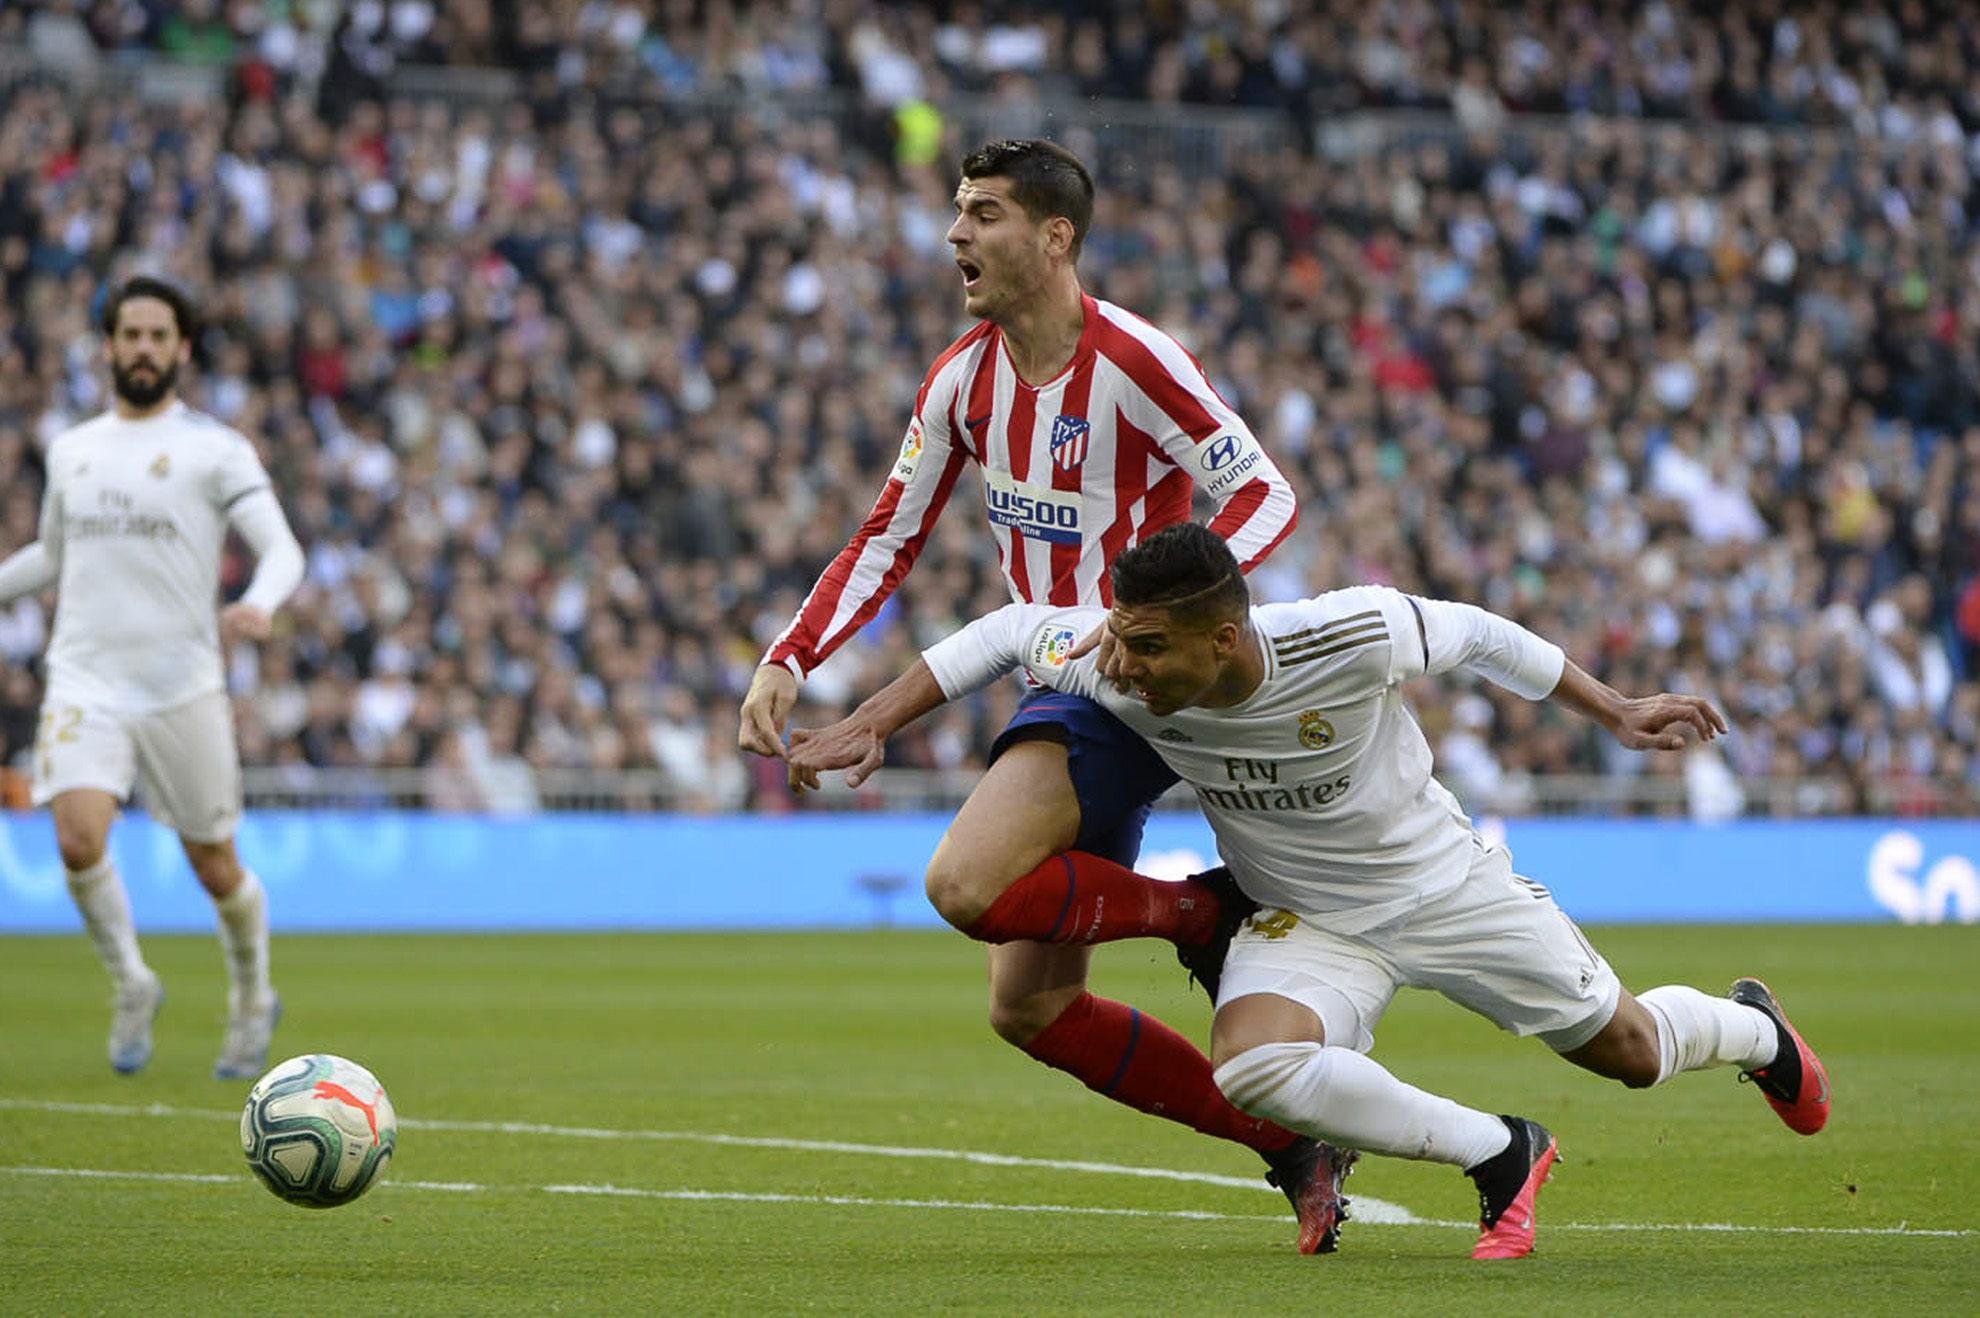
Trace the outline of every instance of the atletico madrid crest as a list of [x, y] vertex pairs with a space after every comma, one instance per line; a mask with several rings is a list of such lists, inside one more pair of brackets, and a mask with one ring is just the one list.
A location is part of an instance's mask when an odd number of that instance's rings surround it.
[[1086, 418], [1061, 414], [1054, 418], [1050, 441], [1051, 454], [1055, 466], [1062, 470], [1071, 471], [1079, 467], [1087, 455], [1090, 426]]

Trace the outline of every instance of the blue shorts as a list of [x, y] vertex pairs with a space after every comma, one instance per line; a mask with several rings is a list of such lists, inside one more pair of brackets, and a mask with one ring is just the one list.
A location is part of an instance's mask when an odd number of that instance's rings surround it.
[[1043, 688], [1027, 694], [989, 752], [992, 762], [1013, 744], [1030, 739], [1048, 739], [1067, 745], [1069, 773], [1082, 815], [1075, 848], [1131, 867], [1138, 856], [1144, 825], [1153, 803], [1179, 779], [1147, 742], [1092, 699]]

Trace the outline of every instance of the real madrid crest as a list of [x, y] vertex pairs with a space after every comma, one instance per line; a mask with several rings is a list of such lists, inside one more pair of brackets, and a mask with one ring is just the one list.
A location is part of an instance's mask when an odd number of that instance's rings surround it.
[[1334, 740], [1335, 732], [1332, 724], [1318, 711], [1304, 711], [1298, 717], [1298, 740], [1303, 747], [1314, 750], [1325, 748]]
[[160, 453], [148, 469], [149, 473], [152, 477], [162, 479], [168, 475], [170, 467], [168, 454]]

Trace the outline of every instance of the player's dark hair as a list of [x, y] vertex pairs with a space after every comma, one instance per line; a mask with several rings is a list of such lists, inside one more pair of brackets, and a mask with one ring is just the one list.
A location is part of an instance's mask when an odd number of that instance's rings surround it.
[[1175, 523], [1115, 557], [1109, 570], [1115, 605], [1133, 607], [1151, 606], [1169, 609], [1180, 622], [1209, 625], [1241, 619], [1249, 606], [1249, 593], [1240, 565], [1223, 538], [1200, 523]]
[[1092, 221], [1095, 191], [1090, 172], [1074, 154], [1059, 145], [1040, 139], [1013, 139], [989, 143], [969, 153], [961, 162], [960, 175], [964, 180], [1000, 177], [1011, 179], [1010, 196], [1034, 223], [1058, 216], [1066, 217], [1074, 228], [1070, 256], [1076, 261]]
[[115, 336], [123, 302], [136, 298], [149, 298], [161, 301], [170, 306], [180, 338], [189, 341], [193, 338], [197, 318], [193, 301], [174, 285], [152, 276], [136, 275], [126, 280], [111, 291], [104, 301], [101, 318], [103, 332], [108, 336]]

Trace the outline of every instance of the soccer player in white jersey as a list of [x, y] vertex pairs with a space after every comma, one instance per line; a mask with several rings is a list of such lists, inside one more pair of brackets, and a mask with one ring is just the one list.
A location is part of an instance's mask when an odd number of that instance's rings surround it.
[[[49, 803], [70, 892], [116, 989], [108, 1058], [117, 1072], [136, 1073], [151, 1057], [151, 1023], [163, 999], [162, 983], [141, 957], [127, 895], [106, 847], [120, 802], [140, 783], [145, 809], [177, 832], [192, 868], [213, 901], [230, 980], [228, 1023], [215, 1078], [250, 1078], [260, 1073], [281, 1006], [268, 975], [268, 926], [264, 888], [237, 857], [233, 839], [243, 809], [240, 765], [222, 673], [221, 643], [265, 638], [272, 614], [302, 579], [304, 558], [249, 440], [178, 401], [177, 374], [190, 357], [194, 312], [184, 295], [167, 283], [140, 275], [110, 292], [102, 315], [115, 402], [112, 410], [62, 433], [49, 445], [38, 538], [0, 563], [0, 603], [55, 584], [58, 604], [46, 656], [46, 687], [33, 759], [33, 801]], [[222, 548], [231, 524], [256, 554], [256, 571], [241, 599], [216, 611]]]
[[[1481, 1233], [1473, 1258], [1521, 1257], [1534, 1245], [1534, 1198], [1558, 1153], [1554, 1136], [1530, 1118], [1488, 1115], [1406, 1084], [1366, 1055], [1377, 1022], [1399, 986], [1431, 988], [1519, 1035], [1536, 1035], [1572, 1063], [1638, 1088], [1707, 1066], [1739, 1067], [1792, 1130], [1813, 1135], [1828, 1118], [1827, 1076], [1765, 985], [1740, 978], [1725, 999], [1675, 985], [1632, 996], [1542, 886], [1513, 873], [1507, 852], [1480, 839], [1457, 802], [1431, 775], [1431, 753], [1400, 688], [1422, 674], [1467, 669], [1528, 699], [1549, 699], [1592, 718], [1630, 749], [1675, 749], [1726, 730], [1722, 716], [1703, 698], [1665, 693], [1631, 700], [1595, 679], [1526, 628], [1478, 608], [1365, 586], [1254, 608], [1230, 550], [1206, 527], [1171, 526], [1115, 560], [1113, 610], [1010, 605], [929, 649], [913, 669], [831, 729], [793, 732], [789, 761], [793, 787], [816, 786], [818, 770], [844, 767], [855, 785], [878, 764], [885, 738], [924, 711], [1018, 666], [1052, 687], [1097, 698], [1151, 743], [1197, 794], [1234, 880], [1261, 907], [1234, 937], [1218, 991], [1211, 1046], [1218, 1084], [1237, 1105], [1294, 1129], [1368, 1151], [1451, 1164], [1466, 1170], [1481, 1194]], [[1121, 650], [1129, 691], [1117, 693], [1073, 644], [1104, 617]], [[1087, 917], [1082, 885], [1110, 863], [1076, 853], [1063, 858], [1062, 900], [1074, 921]]]
[[[1084, 293], [1074, 267], [1094, 209], [1092, 179], [1077, 158], [1048, 141], [1003, 141], [980, 148], [963, 160], [950, 241], [973, 327], [938, 357], [922, 382], [897, 461], [870, 515], [768, 650], [741, 708], [739, 746], [764, 755], [784, 754], [783, 730], [800, 682], [874, 615], [911, 567], [966, 467], [978, 467], [998, 561], [1013, 600], [1066, 606], [1109, 602], [1108, 559], [1161, 527], [1186, 518], [1198, 490], [1214, 504], [1213, 521], [1249, 571], [1289, 534], [1297, 520], [1294, 493], [1269, 456], [1176, 340], [1123, 309]], [[1216, 1088], [1208, 1058], [1185, 1037], [1129, 1006], [1087, 992], [1089, 941], [1033, 896], [1059, 879], [1038, 867], [1072, 847], [1121, 862], [1117, 908], [1142, 911], [1145, 932], [1170, 939], [1187, 967], [1221, 959], [1219, 894], [1203, 883], [1157, 884], [1132, 874], [1148, 807], [1175, 779], [1138, 738], [1090, 700], [1041, 689], [1030, 694], [992, 748], [992, 764], [939, 843], [925, 878], [930, 903], [954, 926], [988, 947], [992, 1027], [1007, 1041], [1113, 1099], [1255, 1149], [1299, 1213], [1303, 1251], [1331, 1248], [1340, 1163], [1313, 1142], [1236, 1110]]]

